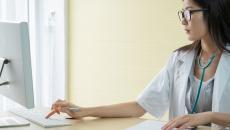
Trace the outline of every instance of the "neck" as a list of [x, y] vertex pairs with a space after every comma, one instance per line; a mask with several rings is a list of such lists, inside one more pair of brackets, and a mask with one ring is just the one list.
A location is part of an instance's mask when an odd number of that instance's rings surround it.
[[203, 52], [204, 53], [208, 55], [212, 55], [213, 53], [217, 53], [219, 51], [217, 46], [215, 44], [213, 40], [212, 41], [210, 37], [205, 37], [207, 38], [203, 38], [201, 41], [201, 48]]

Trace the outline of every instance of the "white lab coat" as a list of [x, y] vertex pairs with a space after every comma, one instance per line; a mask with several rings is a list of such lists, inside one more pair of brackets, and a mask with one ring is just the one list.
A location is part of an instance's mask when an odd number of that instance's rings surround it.
[[[187, 110], [185, 104], [185, 100], [188, 78], [188, 77], [192, 68], [192, 64], [196, 53], [195, 49], [188, 51], [175, 51], [170, 57], [168, 62], [164, 68], [160, 72], [147, 86], [143, 91], [137, 98], [137, 103], [140, 105], [148, 112], [152, 115], [159, 118], [169, 109], [169, 119], [182, 115], [186, 114]], [[213, 94], [212, 107], [212, 112], [219, 112], [230, 113], [230, 55], [226, 53], [222, 53], [215, 75]]]

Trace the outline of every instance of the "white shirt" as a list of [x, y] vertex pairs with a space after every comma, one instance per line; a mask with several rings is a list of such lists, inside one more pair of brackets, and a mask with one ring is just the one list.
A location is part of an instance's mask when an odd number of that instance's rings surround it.
[[[201, 89], [200, 94], [196, 108], [195, 114], [196, 113], [204, 112], [208, 111], [211, 111], [212, 109], [212, 99], [213, 91], [214, 81], [214, 77], [213, 77], [207, 81], [203, 82], [202, 85]], [[188, 112], [186, 113], [192, 113], [192, 109], [195, 103], [195, 101], [197, 97], [198, 90], [199, 88], [200, 81], [201, 80], [197, 79], [193, 74], [189, 76], [188, 85], [186, 93], [186, 107]]]

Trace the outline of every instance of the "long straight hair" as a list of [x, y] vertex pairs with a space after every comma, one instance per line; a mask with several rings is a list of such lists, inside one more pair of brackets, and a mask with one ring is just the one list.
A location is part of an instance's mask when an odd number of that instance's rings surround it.
[[[208, 27], [208, 30], [211, 37], [214, 41], [215, 44], [219, 49], [224, 51], [230, 53], [230, 48], [226, 47], [229, 46], [230, 46], [230, 0], [193, 0], [194, 2], [202, 8], [205, 8], [209, 10], [204, 12], [203, 13], [204, 19]], [[198, 44], [202, 41], [198, 40], [191, 44], [186, 47], [179, 48], [179, 50], [185, 50], [200, 46]]]

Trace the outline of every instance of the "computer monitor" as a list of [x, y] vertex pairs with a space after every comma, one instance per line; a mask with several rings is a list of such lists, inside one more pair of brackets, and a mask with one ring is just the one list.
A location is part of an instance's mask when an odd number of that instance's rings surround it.
[[0, 74], [0, 94], [17, 103], [27, 108], [33, 108], [34, 106], [34, 95], [33, 91], [32, 72], [31, 63], [30, 46], [29, 37], [28, 24], [25, 22], [18, 23], [10, 22], [0, 22], [0, 70], [1, 68]]

